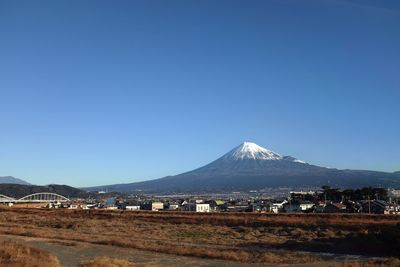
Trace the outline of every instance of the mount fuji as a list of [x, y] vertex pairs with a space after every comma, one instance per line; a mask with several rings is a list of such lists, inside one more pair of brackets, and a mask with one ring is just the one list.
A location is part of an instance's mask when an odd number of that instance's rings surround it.
[[256, 190], [264, 188], [285, 187], [317, 187], [328, 185], [346, 188], [350, 188], [367, 186], [394, 187], [400, 186], [400, 173], [393, 173], [358, 170], [340, 170], [312, 165], [291, 156], [284, 156], [251, 142], [244, 142], [216, 160], [200, 168], [181, 174], [148, 181], [125, 184], [119, 184], [86, 188], [86, 190], [102, 190], [124, 192], [172, 192], [176, 193], [197, 192], [222, 192]]

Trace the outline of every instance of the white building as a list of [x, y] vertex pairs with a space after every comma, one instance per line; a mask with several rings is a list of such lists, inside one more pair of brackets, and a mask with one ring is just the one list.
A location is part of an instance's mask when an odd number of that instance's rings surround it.
[[154, 211], [163, 210], [164, 208], [164, 204], [161, 202], [152, 202], [151, 205], [152, 211]]
[[313, 202], [305, 200], [294, 200], [296, 201], [291, 201], [285, 204], [284, 205], [284, 210], [287, 212], [294, 212], [305, 211], [310, 209], [314, 207], [315, 205]]
[[306, 201], [302, 201], [304, 202], [300, 203], [300, 207], [302, 211], [308, 210], [314, 207], [315, 205], [314, 203]]
[[281, 201], [283, 202], [275, 202], [270, 205], [270, 207], [269, 211], [275, 213], [279, 213], [283, 208], [286, 203], [289, 203], [285, 200]]
[[203, 204], [195, 204], [195, 211], [198, 212], [210, 212], [210, 206], [209, 204], [205, 204], [201, 203]]
[[133, 206], [126, 206], [125, 209], [128, 210], [132, 211], [136, 211], [140, 210], [140, 206], [135, 206], [137, 205]]

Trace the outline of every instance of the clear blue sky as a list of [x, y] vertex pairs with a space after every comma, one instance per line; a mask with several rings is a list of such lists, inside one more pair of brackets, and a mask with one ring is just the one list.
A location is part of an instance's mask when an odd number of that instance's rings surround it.
[[313, 164], [341, 168], [369, 169], [391, 171], [400, 170], [400, 1], [336, 1], [332, 0], [298, 1], [294, 0], [256, 1], [83, 1], [0, 1], [0, 176], [11, 175], [39, 184], [58, 183], [82, 186], [138, 181], [180, 173], [203, 165], [215, 159], [246, 139], [285, 155], [291, 155]]

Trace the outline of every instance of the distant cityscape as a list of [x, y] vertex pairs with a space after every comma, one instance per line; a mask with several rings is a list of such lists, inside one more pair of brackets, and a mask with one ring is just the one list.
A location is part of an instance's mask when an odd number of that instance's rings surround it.
[[383, 214], [400, 214], [400, 190], [367, 187], [369, 188], [339, 190], [325, 185], [321, 190], [295, 191], [287, 192], [288, 188], [275, 189], [242, 193], [238, 192], [219, 194], [192, 195], [186, 194], [164, 195], [135, 195], [101, 191], [96, 193], [92, 192], [87, 198], [70, 198], [54, 193], [36, 193], [17, 199], [3, 195], [0, 196], [0, 203], [7, 206], [16, 208], [20, 207], [62, 209], [82, 209], [87, 210], [94, 209], [140, 211], [161, 211], [168, 212], [172, 211], [191, 212], [242, 212], [265, 213], [356, 213]]

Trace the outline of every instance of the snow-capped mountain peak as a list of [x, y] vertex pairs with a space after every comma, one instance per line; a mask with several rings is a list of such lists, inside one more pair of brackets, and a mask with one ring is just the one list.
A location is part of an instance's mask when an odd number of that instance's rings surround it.
[[223, 160], [237, 161], [242, 160], [267, 160], [292, 162], [306, 164], [306, 162], [300, 160], [290, 156], [282, 156], [277, 153], [262, 147], [252, 142], [245, 142], [240, 145], [236, 147], [222, 157]]
[[248, 159], [257, 160], [280, 160], [284, 158], [280, 155], [274, 152], [264, 148], [254, 143], [250, 142], [245, 142], [240, 145], [229, 152], [223, 157], [227, 159], [240, 160]]

